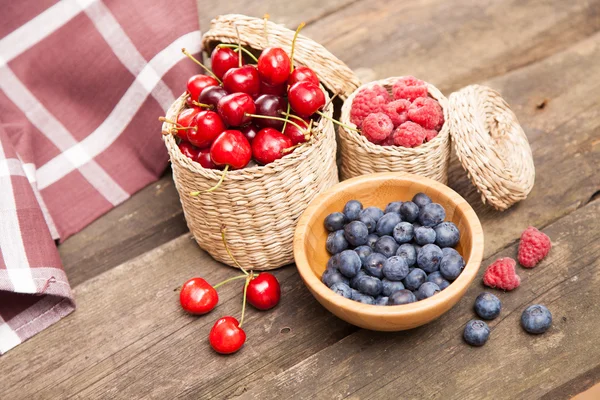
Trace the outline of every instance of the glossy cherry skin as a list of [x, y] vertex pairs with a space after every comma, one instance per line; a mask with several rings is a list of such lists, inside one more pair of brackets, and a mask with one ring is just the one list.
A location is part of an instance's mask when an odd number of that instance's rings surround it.
[[221, 98], [227, 95], [228, 93], [223, 87], [219, 86], [211, 86], [204, 89], [201, 93], [199, 97], [199, 103], [213, 106], [213, 110], [217, 108], [218, 102]]
[[[306, 142], [306, 132], [301, 130], [297, 128], [294, 124], [288, 123], [283, 131], [283, 134], [290, 138], [295, 146], [297, 144]], [[307, 120], [302, 121], [297, 119], [293, 119], [289, 119], [294, 122], [298, 125], [304, 128], [308, 128], [309, 121]]]
[[226, 128], [225, 124], [221, 118], [216, 112], [210, 111], [202, 111], [197, 114], [193, 123], [196, 127], [196, 129], [188, 131], [188, 138], [191, 143], [200, 148], [205, 148], [210, 146], [215, 138], [221, 134]]
[[279, 96], [285, 96], [286, 94], [287, 88], [287, 84], [275, 85], [276, 86], [270, 85], [261, 80], [260, 85], [260, 94], [269, 94]]
[[260, 130], [261, 128], [258, 127], [254, 124], [249, 124], [241, 129], [242, 134], [247, 138], [250, 143], [252, 143], [252, 142]]
[[212, 77], [205, 75], [198, 74], [200, 75], [195, 75], [189, 78], [187, 84], [187, 92], [189, 93], [192, 100], [198, 101], [200, 95], [203, 89], [209, 86], [218, 86], [219, 82]]
[[[282, 118], [281, 112], [287, 111], [287, 102], [283, 97], [266, 94], [262, 94], [255, 100], [256, 110], [256, 114], [266, 116]], [[254, 123], [261, 127], [271, 127], [280, 130], [283, 128], [284, 121], [272, 119], [255, 118]]]
[[256, 111], [256, 107], [252, 98], [247, 93], [232, 93], [220, 99], [217, 108], [219, 114], [226, 124], [232, 126], [243, 126], [251, 121], [252, 117], [245, 115], [248, 114], [254, 114]]
[[[216, 47], [213, 51], [211, 55], [211, 68], [214, 74], [220, 79], [222, 79], [226, 72], [233, 68], [237, 68], [239, 65], [239, 55], [230, 48], [222, 48]], [[244, 61], [242, 57], [242, 64], [244, 64]]]
[[[192, 108], [188, 108], [183, 110], [177, 117], [176, 122], [184, 127], [189, 127], [193, 121], [195, 116], [201, 111], [198, 107], [194, 107]], [[188, 140], [188, 130], [182, 129], [177, 130], [177, 136], [186, 141]]]
[[183, 309], [189, 313], [199, 315], [208, 313], [217, 305], [219, 298], [216, 290], [202, 278], [192, 278], [183, 284], [180, 294], [180, 302]]
[[279, 283], [275, 276], [267, 272], [263, 272], [250, 281], [247, 288], [247, 300], [251, 305], [260, 310], [267, 310], [272, 308], [279, 303], [281, 295], [281, 291]]
[[249, 162], [252, 156], [252, 151], [251, 146], [248, 140], [239, 130], [224, 130], [214, 141], [210, 150], [210, 155], [213, 163], [219, 166], [229, 165], [231, 169], [240, 169], [245, 167]]
[[286, 82], [290, 75], [290, 70], [291, 62], [289, 57], [283, 49], [276, 47], [269, 47], [264, 49], [258, 59], [257, 65], [260, 79], [270, 85], [280, 85]]
[[283, 150], [284, 150], [293, 146], [292, 140], [275, 129], [271, 128], [264, 128], [257, 134], [252, 143], [252, 153], [255, 160], [259, 163], [264, 165], [272, 162], [285, 156]]
[[234, 317], [226, 316], [216, 321], [209, 334], [209, 342], [211, 346], [217, 353], [224, 354], [231, 354], [237, 352], [243, 345], [245, 343], [246, 337], [244, 330], [239, 327], [239, 322]]
[[300, 66], [295, 68], [290, 77], [288, 81], [288, 85], [291, 86], [298, 82], [307, 81], [312, 83], [317, 86], [319, 86], [319, 80], [316, 74], [313, 70], [308, 67]]
[[203, 168], [210, 169], [222, 169], [214, 164], [210, 156], [210, 148], [206, 148], [199, 151], [197, 156], [195, 157], [194, 161], [198, 162]]
[[298, 82], [289, 88], [288, 93], [288, 100], [290, 103], [292, 109], [300, 116], [305, 118], [309, 117], [325, 105], [325, 97], [323, 92], [319, 87], [308, 81], [301, 81], [303, 82]]
[[223, 78], [223, 87], [230, 93], [235, 93], [239, 92], [246, 93], [254, 97], [258, 95], [260, 91], [260, 81], [257, 69], [252, 65], [246, 65], [240, 68], [232, 68], [226, 72]]
[[199, 149], [194, 146], [190, 143], [186, 141], [182, 140], [178, 145], [179, 148], [182, 153], [183, 154], [189, 158], [193, 160], [198, 156], [199, 150]]

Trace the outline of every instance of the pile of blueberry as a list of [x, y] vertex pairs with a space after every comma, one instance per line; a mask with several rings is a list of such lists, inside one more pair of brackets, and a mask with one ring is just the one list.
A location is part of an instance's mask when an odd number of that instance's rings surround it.
[[453, 248], [459, 243], [460, 233], [454, 222], [444, 222], [446, 215], [444, 208], [439, 204], [435, 203], [424, 193], [417, 193], [411, 201], [398, 201], [388, 204], [384, 211], [376, 207], [364, 208], [358, 200], [350, 200], [341, 212], [334, 212], [324, 219], [325, 228], [330, 232], [326, 242], [327, 251], [332, 255], [322, 276], [322, 282], [339, 295], [365, 304], [384, 305], [398, 305], [410, 303], [430, 297], [443, 290], [460, 275], [465, 265], [464, 258]]

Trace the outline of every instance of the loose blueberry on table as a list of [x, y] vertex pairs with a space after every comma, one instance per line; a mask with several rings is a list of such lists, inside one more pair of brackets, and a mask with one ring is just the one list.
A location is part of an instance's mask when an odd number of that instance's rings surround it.
[[490, 334], [490, 330], [488, 326], [484, 321], [478, 320], [470, 320], [466, 325], [463, 334], [464, 341], [473, 346], [482, 346], [486, 343], [488, 339]]
[[[461, 273], [465, 265], [464, 258], [453, 248], [459, 244], [460, 232], [453, 222], [443, 222], [446, 216], [444, 207], [432, 201], [425, 193], [417, 193], [411, 200], [390, 202], [383, 211], [376, 207], [366, 207], [358, 200], [349, 200], [340, 212], [331, 213], [324, 220], [325, 229], [329, 232], [326, 242], [326, 248], [331, 255], [321, 279], [324, 284], [337, 294], [361, 303], [379, 305], [402, 305], [429, 298], [446, 289]], [[374, 230], [369, 230], [369, 223], [374, 224]]]

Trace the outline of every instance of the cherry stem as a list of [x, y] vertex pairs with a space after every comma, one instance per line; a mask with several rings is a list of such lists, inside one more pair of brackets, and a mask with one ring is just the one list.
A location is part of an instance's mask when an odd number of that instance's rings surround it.
[[320, 111], [316, 111], [317, 114], [331, 121], [336, 124], [345, 128], [356, 132], [360, 132], [358, 129], [351, 127], [336, 120], [328, 116]]
[[215, 107], [212, 105], [202, 103], [192, 100], [192, 104], [197, 105], [195, 106], [211, 109], [212, 109]]
[[327, 109], [333, 101], [339, 94], [340, 93], [335, 93], [330, 99], [327, 103], [323, 108], [323, 109]]
[[[245, 48], [244, 47], [240, 47], [242, 51], [256, 62], [258, 62], [258, 60], [254, 55], [254, 54]], [[234, 44], [221, 44], [217, 46], [221, 48], [235, 48], [237, 49], [233, 51], [238, 51], [239, 48], [238, 45]]]
[[291, 153], [294, 150], [302, 145], [302, 143], [299, 143], [291, 147], [283, 149], [281, 152], [284, 155]]
[[292, 114], [288, 112], [281, 112], [281, 114], [286, 116], [289, 117], [305, 122], [304, 119], [296, 115]]
[[208, 68], [199, 61], [191, 54], [184, 48], [180, 49], [184, 55], [185, 55], [205, 70], [206, 72], [220, 83], [222, 83], [220, 79]]
[[223, 225], [221, 228], [221, 235], [224, 246], [227, 253], [234, 263], [239, 269], [241, 269], [244, 274], [244, 275], [248, 276], [248, 272], [240, 265], [231, 252], [228, 246], [226, 238], [226, 229]]
[[234, 25], [235, 28], [238, 41], [238, 67], [241, 68], [242, 66], [242, 62], [241, 51], [242, 49], [241, 40], [237, 24]]
[[[205, 193], [209, 193], [214, 191], [215, 190], [220, 187], [220, 186], [224, 180], [227, 174], [228, 168], [229, 170], [229, 165], [226, 165], [224, 169], [220, 179], [216, 185], [209, 189], [205, 191]], [[201, 194], [203, 192], [199, 191], [193, 191], [195, 192], [190, 192], [190, 196], [197, 196]]]
[[234, 280], [235, 280], [248, 277], [244, 273], [243, 275], [239, 275], [231, 278], [229, 278], [213, 286], [214, 289], [216, 289], [221, 286]]
[[246, 305], [247, 295], [247, 289], [249, 284], [253, 277], [253, 273], [250, 274], [252, 275], [247, 276], [244, 288], [243, 298], [242, 315], [241, 313], [240, 324], [237, 326], [241, 329], [244, 321]]
[[196, 129], [196, 127], [195, 126], [192, 126], [188, 127], [175, 127], [171, 129], [177, 130], [181, 130]]
[[180, 127], [184, 127], [180, 123], [167, 119], [164, 117], [160, 117], [157, 119], [161, 122], [166, 122]]
[[306, 24], [305, 22], [302, 22], [298, 27], [294, 35], [292, 42], [291, 48], [290, 65], [290, 73], [292, 73], [294, 69], [294, 63], [293, 65], [294, 58], [295, 46], [296, 40], [298, 36], [300, 31]]
[[270, 17], [270, 16], [267, 12], [263, 17], [264, 23], [263, 30], [263, 34], [265, 38], [266, 42], [266, 47], [269, 47], [269, 41], [268, 34], [267, 23]]
[[306, 129], [301, 127], [296, 123], [290, 120], [286, 120], [285, 118], [276, 117], [272, 116], [266, 116], [253, 114], [245, 113], [245, 116], [249, 116], [254, 118], [276, 120], [286, 122], [286, 121], [291, 124], [295, 126], [300, 130], [302, 131], [306, 131]]
[[282, 133], [284, 131], [287, 125], [287, 123], [289, 119], [289, 114], [291, 110], [291, 107], [289, 102], [288, 100], [287, 107], [287, 112], [283, 114], [285, 114], [285, 121], [282, 129]]

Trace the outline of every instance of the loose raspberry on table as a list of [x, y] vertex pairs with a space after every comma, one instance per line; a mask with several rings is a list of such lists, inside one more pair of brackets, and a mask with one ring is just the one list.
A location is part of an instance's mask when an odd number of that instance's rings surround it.
[[520, 286], [521, 280], [515, 271], [516, 261], [508, 256], [497, 260], [488, 267], [483, 277], [483, 281], [486, 286], [510, 291]]
[[426, 130], [426, 134], [425, 141], [428, 142], [435, 138], [437, 136], [439, 132], [435, 130]]
[[424, 97], [414, 100], [408, 110], [408, 119], [420, 125], [424, 128], [430, 130], [435, 130], [439, 131], [444, 122], [444, 118], [443, 111], [439, 103], [435, 99], [427, 97]]
[[369, 114], [380, 112], [384, 106], [391, 101], [390, 95], [385, 88], [379, 85], [374, 85], [360, 90], [353, 99], [350, 115], [350, 121], [360, 128], [361, 128], [364, 120]]
[[400, 99], [391, 102], [383, 106], [382, 111], [383, 112], [390, 117], [395, 128], [396, 127], [407, 121], [408, 117], [407, 115], [408, 109], [410, 105], [410, 101], [404, 99]]
[[419, 125], [413, 122], [407, 121], [395, 129], [393, 133], [394, 144], [397, 146], [410, 147], [416, 147], [422, 144], [426, 136], [426, 130]]
[[394, 128], [392, 121], [386, 114], [380, 112], [369, 114], [364, 120], [362, 126], [362, 133], [367, 139], [373, 143], [380, 143], [387, 139], [391, 135]]
[[534, 268], [549, 252], [552, 245], [549, 237], [545, 234], [534, 227], [530, 226], [522, 233], [518, 251], [518, 260], [521, 265], [526, 268]]
[[427, 89], [427, 84], [423, 81], [418, 79], [413, 76], [406, 76], [399, 79], [393, 86], [392, 91], [394, 99], [406, 99], [412, 101], [420, 97], [427, 97], [428, 90]]

